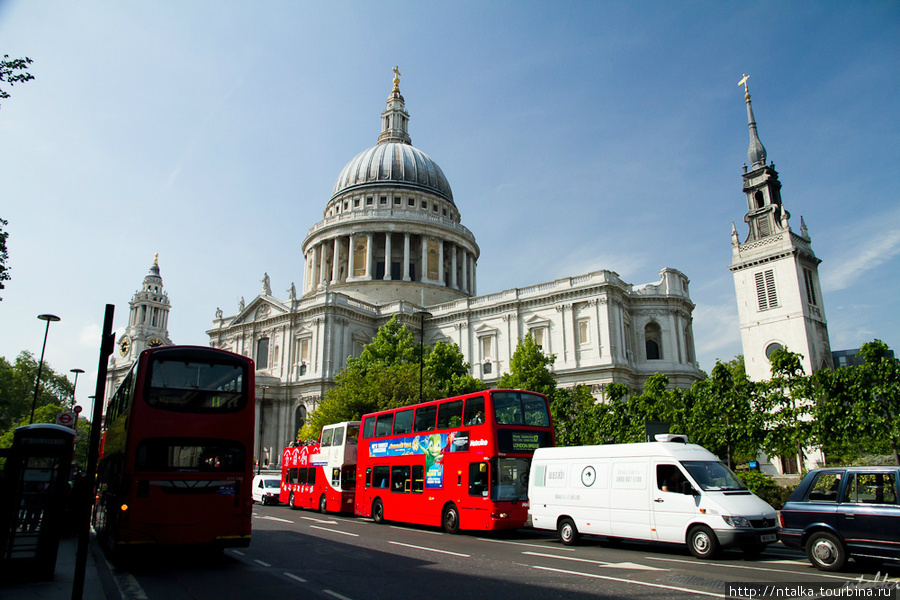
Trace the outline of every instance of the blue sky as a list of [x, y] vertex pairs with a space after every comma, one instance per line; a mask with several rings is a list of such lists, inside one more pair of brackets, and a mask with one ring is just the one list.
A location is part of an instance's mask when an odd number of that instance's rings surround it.
[[8, 220], [11, 279], [0, 294], [0, 355], [12, 361], [23, 348], [39, 355], [44, 331], [39, 312], [61, 316], [50, 328], [46, 359], [55, 370], [86, 369], [77, 388], [81, 404], [93, 393], [105, 303], [116, 304], [116, 328], [123, 329], [130, 301], [158, 252], [161, 273], [173, 307], [168, 331], [175, 342], [205, 344], [217, 306], [234, 315], [240, 298], [255, 298], [265, 271], [278, 298], [303, 280], [302, 240], [321, 216], [339, 171], [359, 152], [375, 144], [395, 64], [400, 67], [413, 144], [437, 161], [449, 179], [461, 216], [481, 246], [477, 290], [483, 294], [609, 268], [634, 285], [656, 281], [662, 267], [678, 268], [691, 279], [695, 340], [703, 369], [741, 353], [731, 262], [731, 222], [746, 236], [741, 175], [749, 140], [740, 77], [747, 72], [760, 137], [783, 182], [783, 200], [797, 232], [803, 215], [818, 257], [832, 348], [854, 348], [877, 337], [899, 350], [898, 277], [900, 270], [900, 83], [900, 2], [368, 2], [232, 1], [152, 2], [0, 0], [0, 55], [31, 56], [33, 81], [7, 89], [13, 96], [0, 104], [0, 218]]

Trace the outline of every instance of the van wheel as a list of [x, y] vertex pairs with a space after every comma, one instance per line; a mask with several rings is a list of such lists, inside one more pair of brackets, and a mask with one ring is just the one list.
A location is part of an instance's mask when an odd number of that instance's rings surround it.
[[327, 513], [327, 499], [325, 495], [323, 494], [320, 499], [319, 506], [319, 512], [323, 514]]
[[561, 541], [564, 545], [577, 545], [580, 539], [580, 535], [575, 524], [571, 518], [563, 518], [558, 525], [558, 534]]
[[688, 545], [691, 552], [694, 556], [700, 559], [707, 559], [715, 557], [718, 554], [720, 545], [713, 531], [705, 526], [697, 526], [690, 531], [688, 537]]
[[806, 552], [809, 560], [817, 569], [825, 571], [837, 571], [841, 569], [845, 563], [846, 559], [846, 552], [842, 543], [837, 537], [830, 533], [826, 532], [816, 532], [810, 536], [806, 544]]
[[296, 510], [297, 508], [295, 501], [294, 493], [292, 491], [289, 496], [289, 498], [288, 502], [289, 506], [292, 510]]
[[372, 508], [372, 518], [375, 523], [380, 524], [384, 522], [384, 510], [382, 501], [380, 499], [376, 499], [373, 503]]
[[452, 534], [458, 533], [459, 529], [459, 515], [458, 510], [454, 504], [450, 503], [444, 509], [442, 516], [442, 526], [445, 532]]

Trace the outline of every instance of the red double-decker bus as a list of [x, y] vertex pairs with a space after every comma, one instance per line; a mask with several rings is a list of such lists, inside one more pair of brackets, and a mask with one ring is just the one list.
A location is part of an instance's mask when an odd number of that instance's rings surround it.
[[541, 394], [517, 390], [492, 390], [364, 415], [357, 457], [356, 515], [371, 516], [375, 522], [392, 521], [444, 527], [444, 531], [514, 529], [525, 525], [528, 512], [527, 481], [532, 455], [536, 448], [554, 445], [554, 436], [547, 398]]
[[93, 522], [99, 539], [115, 552], [139, 545], [208, 545], [218, 547], [248, 546], [251, 538], [251, 493], [254, 429], [254, 368], [251, 359], [228, 352], [205, 347], [171, 346], [144, 350], [108, 402], [106, 411], [103, 453], [98, 464], [98, 493]]
[[282, 461], [280, 501], [293, 508], [317, 508], [321, 512], [353, 512], [357, 449], [360, 421], [334, 423], [323, 428], [318, 441], [311, 445], [284, 448]]

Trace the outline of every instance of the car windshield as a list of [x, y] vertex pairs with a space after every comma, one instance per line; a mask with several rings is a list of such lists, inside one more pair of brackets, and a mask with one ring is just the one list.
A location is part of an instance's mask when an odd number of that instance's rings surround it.
[[747, 489], [746, 487], [724, 463], [715, 461], [682, 461], [681, 463], [703, 491], [718, 491], [741, 490]]

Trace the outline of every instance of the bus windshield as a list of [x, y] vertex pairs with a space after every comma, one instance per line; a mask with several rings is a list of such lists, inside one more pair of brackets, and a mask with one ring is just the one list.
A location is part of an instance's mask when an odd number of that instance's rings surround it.
[[244, 392], [243, 378], [245, 370], [241, 365], [177, 360], [166, 360], [162, 358], [153, 357], [150, 364], [149, 387], [145, 396], [148, 404], [161, 409], [191, 412], [235, 412], [241, 410], [247, 402], [247, 396]]
[[542, 396], [525, 392], [513, 391], [502, 391], [492, 393], [496, 421], [498, 425], [522, 425], [540, 427], [550, 427], [550, 422], [546, 401]]
[[720, 491], [743, 490], [748, 488], [735, 476], [731, 470], [721, 462], [711, 461], [682, 461], [681, 463], [703, 491]]

